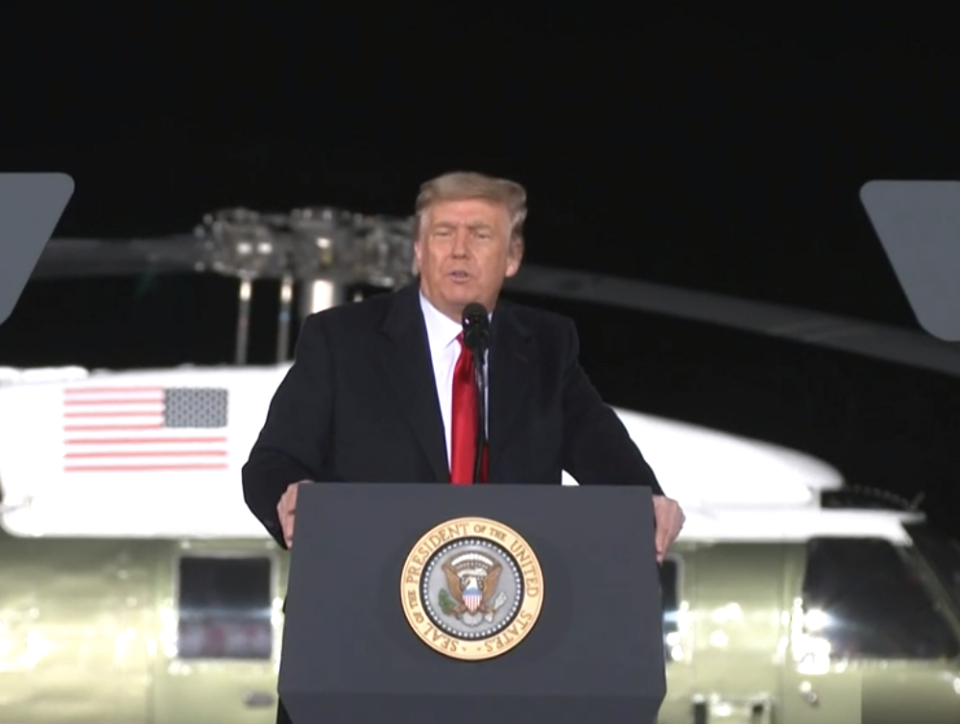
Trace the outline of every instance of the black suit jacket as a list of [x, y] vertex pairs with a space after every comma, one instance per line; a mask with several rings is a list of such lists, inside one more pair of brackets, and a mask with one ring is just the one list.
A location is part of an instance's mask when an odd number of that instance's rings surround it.
[[[275, 506], [289, 484], [303, 479], [326, 482], [449, 482], [444, 433], [417, 283], [396, 291], [307, 316], [297, 342], [295, 362], [273, 396], [264, 426], [241, 473], [246, 504], [280, 545], [285, 545]], [[515, 483], [559, 485], [564, 469], [582, 485], [645, 485], [662, 494], [655, 476], [615, 413], [605, 405], [578, 362], [578, 337], [572, 319], [500, 299], [492, 317], [489, 360], [489, 484]]]

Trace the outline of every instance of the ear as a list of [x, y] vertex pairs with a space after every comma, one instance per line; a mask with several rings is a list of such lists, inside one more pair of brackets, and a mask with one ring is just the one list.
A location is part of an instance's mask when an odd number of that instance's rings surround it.
[[422, 258], [422, 245], [420, 239], [416, 238], [413, 242], [414, 260], [414, 265], [415, 269], [419, 270], [421, 264]]
[[524, 245], [522, 240], [515, 240], [510, 243], [508, 251], [507, 263], [505, 275], [508, 278], [515, 276], [521, 266], [524, 249]]

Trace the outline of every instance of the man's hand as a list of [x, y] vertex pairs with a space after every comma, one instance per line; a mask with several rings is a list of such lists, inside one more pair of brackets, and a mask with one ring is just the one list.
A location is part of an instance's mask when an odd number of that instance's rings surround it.
[[297, 493], [299, 485], [310, 482], [305, 480], [289, 484], [277, 505], [277, 510], [284, 537], [285, 543], [288, 549], [292, 547], [293, 542], [294, 522], [296, 507]]
[[669, 548], [678, 536], [685, 522], [685, 515], [676, 501], [661, 495], [654, 495], [653, 502], [655, 521], [655, 544], [658, 563], [663, 561]]

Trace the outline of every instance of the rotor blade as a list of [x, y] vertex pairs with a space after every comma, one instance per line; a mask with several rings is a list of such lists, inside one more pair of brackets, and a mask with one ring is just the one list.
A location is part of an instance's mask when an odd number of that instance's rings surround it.
[[[917, 331], [814, 311], [641, 281], [585, 272], [531, 265], [522, 267], [518, 275], [507, 282], [506, 289], [528, 294], [583, 301], [719, 325], [735, 329], [824, 347], [960, 377], [960, 344], [944, 342]], [[210, 271], [209, 252], [202, 240], [190, 234], [163, 238], [120, 240], [58, 238], [50, 240], [30, 279], [47, 279], [138, 275], [145, 273], [181, 273]]]
[[71, 238], [55, 238], [50, 240], [39, 260], [30, 279], [35, 280], [127, 276], [134, 276], [149, 272], [174, 273], [201, 271], [204, 258], [203, 243], [192, 235], [180, 235], [163, 238], [115, 240]]
[[803, 309], [597, 274], [536, 266], [524, 266], [517, 276], [507, 281], [506, 289], [528, 294], [583, 301], [708, 323], [834, 349], [960, 377], [960, 345], [944, 342], [921, 332]]

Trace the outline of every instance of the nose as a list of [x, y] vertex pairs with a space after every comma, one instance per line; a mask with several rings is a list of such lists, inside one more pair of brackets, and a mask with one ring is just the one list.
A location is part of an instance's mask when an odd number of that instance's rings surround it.
[[455, 258], [463, 258], [467, 256], [469, 251], [467, 235], [464, 231], [460, 230], [454, 236], [452, 247], [452, 253]]

